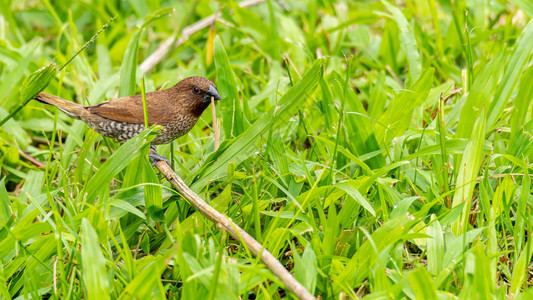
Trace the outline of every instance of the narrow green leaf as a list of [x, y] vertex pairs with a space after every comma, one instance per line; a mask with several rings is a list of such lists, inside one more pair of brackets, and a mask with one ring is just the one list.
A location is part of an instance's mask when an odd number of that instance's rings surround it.
[[140, 37], [145, 28], [152, 22], [162, 17], [167, 15], [173, 11], [173, 7], [169, 7], [160, 10], [153, 14], [145, 18], [143, 23], [131, 39], [125, 52], [120, 72], [120, 76], [119, 97], [129, 96], [135, 94], [136, 84], [137, 61], [138, 45]]
[[300, 82], [289, 90], [280, 100], [277, 106], [273, 107], [242, 134], [235, 139], [217, 158], [215, 162], [211, 165], [207, 165], [201, 172], [201, 177], [191, 186], [196, 190], [203, 187], [208, 180], [212, 180], [223, 175], [227, 172], [227, 164], [232, 161], [240, 163], [256, 150], [255, 143], [260, 136], [270, 128], [274, 129], [286, 124], [287, 120], [298, 111], [300, 107], [312, 94], [322, 76], [322, 71], [326, 63], [326, 59], [318, 59], [304, 76]]
[[93, 300], [110, 299], [109, 283], [106, 268], [106, 260], [100, 248], [99, 241], [96, 231], [92, 227], [89, 221], [85, 217], [82, 220], [81, 252], [82, 266], [82, 276], [86, 291], [87, 299]]
[[107, 185], [111, 180], [115, 176], [140, 154], [141, 154], [144, 146], [148, 145], [155, 136], [153, 133], [156, 126], [152, 126], [138, 135], [128, 141], [119, 148], [98, 170], [85, 186], [84, 191], [87, 195], [86, 199], [88, 202], [92, 202], [101, 190], [101, 187]]
[[[335, 185], [334, 186], [342, 190], [347, 194], [356, 202], [364, 208], [374, 216], [376, 216], [376, 213], [372, 206], [361, 194], [355, 187], [354, 184], [350, 184], [350, 181], [342, 182]], [[341, 210], [342, 211], [338, 214], [340, 215], [344, 212]]]
[[431, 215], [431, 224], [427, 228], [427, 234], [432, 237], [427, 239], [427, 268], [430, 273], [434, 275], [438, 275], [441, 272], [444, 254], [444, 244], [443, 231], [440, 223], [435, 215]]
[[304, 285], [313, 295], [316, 287], [317, 276], [317, 272], [316, 268], [309, 266], [314, 266], [316, 262], [316, 256], [309, 243], [305, 248], [303, 253], [301, 257], [295, 252], [294, 259], [295, 264], [294, 267], [294, 273], [295, 279]]
[[145, 203], [148, 213], [154, 220], [162, 222], [164, 221], [164, 217], [162, 193], [161, 186], [159, 186], [159, 180], [153, 168], [147, 158], [142, 160], [143, 183], [154, 183], [152, 184], [148, 184], [144, 186]]
[[[524, 175], [522, 181], [521, 191], [519, 197], [517, 198], [518, 206], [516, 210], [515, 220], [514, 233], [515, 248], [517, 252], [521, 251], [525, 237], [526, 225], [525, 227], [526, 221], [530, 216], [527, 211], [528, 203], [528, 199], [531, 194], [530, 185], [531, 187], [531, 179], [529, 175], [529, 170], [527, 167], [523, 169]], [[523, 164], [526, 165], [526, 163]]]
[[352, 286], [360, 282], [369, 275], [370, 270], [372, 270], [377, 260], [380, 253], [388, 246], [395, 243], [397, 241], [407, 232], [409, 220], [406, 216], [402, 216], [388, 221], [371, 234], [370, 239], [367, 239], [359, 248], [353, 257], [349, 261], [346, 266], [338, 276], [334, 280], [335, 284]]
[[452, 224], [452, 227], [455, 234], [457, 236], [467, 231], [468, 219], [471, 207], [472, 196], [483, 157], [482, 152], [485, 139], [486, 116], [485, 115], [484, 109], [482, 109], [469, 142], [466, 147], [463, 155], [458, 173], [458, 177], [456, 181], [456, 185], [457, 189], [454, 195], [452, 203], [452, 208], [465, 203], [461, 217]]
[[[505, 61], [505, 57], [504, 53], [499, 53], [494, 58], [484, 65], [480, 67], [472, 86], [471, 87], [464, 103], [461, 107], [460, 116], [455, 134], [455, 138], [469, 138], [471, 135], [480, 112], [481, 107], [486, 106], [488, 107], [495, 94], [498, 87], [498, 83], [504, 71]], [[453, 169], [455, 173], [458, 169], [463, 155], [455, 155]]]
[[39, 47], [39, 43], [34, 41], [33, 43], [29, 44], [21, 49], [18, 50], [22, 52], [21, 54], [25, 56], [20, 59], [17, 63], [16, 67], [7, 74], [4, 69], [5, 76], [3, 76], [4, 80], [0, 84], [0, 103], [10, 94], [13, 89], [23, 76], [34, 55], [34, 51]]
[[482, 246], [478, 244], [473, 250], [473, 254], [475, 257], [475, 270], [473, 274], [474, 278], [473, 283], [473, 289], [475, 290], [475, 294], [481, 299], [490, 299], [494, 296], [495, 284], [490, 276], [494, 273], [491, 272], [489, 260], [487, 256], [484, 251]]
[[460, 259], [464, 257], [465, 250], [469, 244], [470, 244], [480, 235], [484, 228], [476, 228], [456, 237], [452, 235], [448, 236], [445, 241], [446, 248], [446, 252], [443, 259], [443, 269], [448, 268], [456, 264]]
[[220, 103], [220, 108], [222, 113], [223, 127], [226, 139], [240, 135], [244, 130], [244, 121], [235, 79], [229, 64], [229, 60], [221, 40], [219, 36], [216, 36], [214, 42], [214, 57], [218, 80], [217, 87], [223, 99]]
[[[123, 200], [118, 199], [114, 199], [110, 204], [112, 206], [123, 211], [128, 212], [135, 215], [139, 217], [139, 218], [146, 219], [146, 217], [143, 212], [138, 209], [130, 203]], [[118, 215], [114, 215], [112, 210], [110, 213], [110, 218], [120, 217], [122, 216], [117, 214], [119, 213], [115, 213]]]
[[521, 8], [523, 10], [528, 14], [530, 18], [533, 18], [533, 2], [532, 2], [528, 0], [510, 0], [510, 2]]
[[518, 93], [514, 101], [514, 105], [512, 111], [512, 115], [510, 119], [511, 125], [511, 140], [519, 133], [522, 131], [523, 125], [527, 122], [526, 117], [528, 109], [532, 102], [533, 98], [533, 66], [530, 66], [522, 75], [520, 80], [520, 84]]
[[3, 178], [0, 182], [0, 228], [6, 225], [6, 223], [11, 217], [10, 205], [11, 205], [7, 191], [5, 185], [5, 178]]
[[527, 244], [521, 252], [513, 266], [511, 279], [511, 283], [510, 292], [514, 294], [518, 294], [525, 280], [528, 273], [526, 270], [527, 265], [530, 259], [533, 254], [533, 246], [532, 239], [528, 238]]
[[136, 82], [137, 56], [139, 39], [144, 27], [141, 27], [133, 36], [129, 43], [124, 55], [120, 73], [119, 97], [129, 96], [135, 94]]
[[21, 101], [19, 106], [11, 111], [5, 118], [0, 121], [0, 127], [19, 111], [32, 99], [47, 86], [50, 80], [57, 70], [55, 64], [51, 64], [44, 67], [33, 73], [26, 78], [22, 84], [20, 96]]
[[492, 128], [500, 117], [518, 82], [525, 68], [529, 62], [533, 51], [533, 20], [530, 20], [528, 24], [521, 33], [512, 49], [511, 55], [506, 62], [506, 69], [501, 81], [493, 101], [492, 101], [488, 110], [487, 123], [488, 128]]
[[405, 90], [399, 93], [389, 104], [385, 113], [379, 118], [378, 122], [375, 126], [375, 133], [377, 141], [383, 145], [388, 145], [393, 138], [401, 135], [408, 129], [414, 109], [422, 104], [426, 100], [432, 84], [434, 70], [430, 68], [425, 71], [417, 82], [409, 90]]
[[414, 294], [415, 294], [415, 299], [423, 299], [427, 300], [438, 299], [435, 287], [434, 286], [433, 281], [431, 277], [424, 267], [419, 267], [414, 271], [410, 272], [408, 275], [409, 281]]
[[176, 252], [176, 248], [170, 248], [164, 254], [160, 255], [141, 271], [137, 274], [133, 280], [129, 282], [120, 295], [118, 299], [165, 299], [165, 292], [161, 280], [161, 274], [167, 265], [166, 261], [170, 260]]
[[[386, 1], [382, 0], [382, 2], [392, 14], [393, 18], [399, 27], [400, 35], [399, 34], [401, 48], [407, 57], [409, 65], [410, 82], [412, 83], [417, 82], [422, 73], [422, 64], [421, 59], [416, 40], [414, 33], [402, 12], [397, 8]], [[408, 87], [411, 85], [405, 85]]]

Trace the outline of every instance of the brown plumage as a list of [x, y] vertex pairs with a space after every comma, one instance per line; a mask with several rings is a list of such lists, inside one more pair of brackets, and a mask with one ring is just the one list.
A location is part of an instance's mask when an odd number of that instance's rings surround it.
[[[152, 141], [153, 145], [168, 143], [188, 132], [194, 126], [204, 110], [209, 106], [211, 96], [216, 100], [220, 100], [220, 96], [212, 81], [202, 77], [190, 77], [181, 81], [171, 88], [146, 94], [148, 118], [150, 125], [156, 124], [164, 126], [162, 132]], [[115, 139], [119, 142], [124, 142], [136, 135], [144, 129], [144, 116], [141, 95], [137, 95], [118, 98], [103, 102], [93, 106], [85, 106], [45, 93], [40, 93], [35, 97], [38, 101], [55, 106], [63, 112], [73, 118], [82, 120], [96, 131], [105, 136]]]

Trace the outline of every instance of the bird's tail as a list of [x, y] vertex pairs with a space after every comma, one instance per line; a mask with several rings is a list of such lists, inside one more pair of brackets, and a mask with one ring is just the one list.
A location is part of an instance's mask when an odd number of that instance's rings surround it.
[[56, 96], [44, 93], [40, 93], [34, 98], [39, 102], [55, 106], [61, 111], [66, 114], [70, 117], [76, 119], [83, 119], [83, 115], [89, 113], [82, 105], [66, 100]]

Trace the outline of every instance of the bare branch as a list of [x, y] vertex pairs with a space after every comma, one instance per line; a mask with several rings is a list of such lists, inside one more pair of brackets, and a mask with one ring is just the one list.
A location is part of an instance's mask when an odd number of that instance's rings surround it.
[[[217, 11], [217, 13], [203, 19], [191, 25], [184, 28], [181, 34], [181, 38], [177, 39], [177, 41], [175, 36], [173, 36], [161, 43], [160, 47], [141, 63], [140, 68], [144, 74], [148, 72], [163, 59], [166, 54], [173, 48], [175, 48], [183, 44], [185, 40], [189, 39], [191, 35], [209, 26], [214, 23], [216, 19], [220, 17], [221, 13]], [[244, 8], [260, 4], [267, 0], [247, 0], [249, 1], [244, 1], [238, 4], [240, 7]]]
[[[257, 241], [245, 231], [236, 224], [229, 218], [216, 210], [208, 204], [188, 187], [185, 183], [170, 167], [165, 161], [157, 161], [155, 165], [158, 169], [165, 177], [178, 191], [186, 199], [204, 216], [215, 224], [219, 228], [229, 233], [234, 238], [250, 250], [255, 256], [259, 256], [261, 260], [269, 270], [282, 281], [286, 288], [294, 294], [300, 299], [315, 299], [315, 297], [285, 269], [283, 265], [266, 249]], [[157, 154], [152, 148], [151, 153]]]
[[214, 140], [214, 150], [217, 151], [219, 147], [220, 141], [220, 126], [218, 121], [216, 117], [216, 109], [214, 99], [214, 97], [211, 97], [212, 118], [213, 122]]

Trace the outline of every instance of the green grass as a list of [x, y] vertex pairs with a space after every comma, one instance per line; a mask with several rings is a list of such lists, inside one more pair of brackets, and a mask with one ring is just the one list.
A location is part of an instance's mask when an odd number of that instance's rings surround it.
[[[72, 120], [52, 107], [28, 99], [46, 85], [46, 92], [86, 104], [94, 104], [121, 95], [140, 93], [142, 75], [146, 92], [169, 86], [190, 75], [212, 78], [223, 98], [216, 106], [221, 123], [221, 147], [215, 152], [209, 109], [190, 133], [174, 142], [174, 169], [198, 194], [250, 233], [287, 267], [302, 284], [322, 299], [366, 298], [371, 299], [528, 299], [533, 296], [532, 281], [533, 230], [531, 181], [533, 150], [533, 20], [533, 7], [528, 0], [388, 1], [270, 1], [248, 8], [240, 8], [235, 1], [53, 1], [3, 1], [0, 7], [0, 119], [22, 107], [16, 115], [0, 126], [0, 298], [102, 299], [107, 298], [172, 299], [292, 299], [277, 278], [248, 250], [200, 215], [154, 171], [147, 159], [148, 145], [158, 128], [151, 128], [122, 146], [95, 133], [82, 122]], [[169, 37], [179, 37], [183, 28], [220, 10], [219, 22], [194, 34], [145, 75], [137, 67]], [[114, 16], [114, 20], [87, 49], [62, 68], [76, 52]], [[159, 153], [171, 157], [170, 145], [159, 146]], [[44, 72], [33, 73], [48, 64]]]

